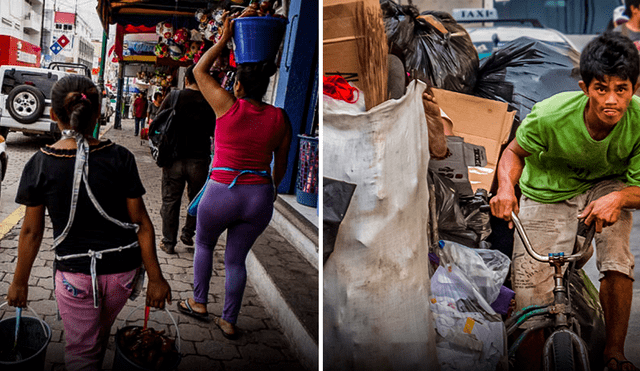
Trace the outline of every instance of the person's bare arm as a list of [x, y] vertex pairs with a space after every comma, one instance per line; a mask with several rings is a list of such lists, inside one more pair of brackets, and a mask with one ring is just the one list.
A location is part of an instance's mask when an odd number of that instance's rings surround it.
[[629, 186], [621, 190], [610, 193], [591, 202], [577, 218], [585, 218], [585, 224], [590, 225], [594, 221], [596, 224], [596, 232], [600, 233], [604, 227], [612, 225], [618, 221], [622, 208], [640, 208], [640, 187], [634, 186]]
[[511, 212], [513, 211], [517, 214], [519, 210], [517, 197], [515, 195], [515, 186], [518, 182], [524, 168], [525, 163], [524, 159], [530, 154], [519, 145], [516, 139], [514, 139], [503, 152], [498, 164], [498, 189], [496, 194], [490, 201], [491, 211], [494, 216], [509, 221], [509, 228], [513, 228], [513, 223], [511, 220]]
[[146, 297], [146, 305], [157, 308], [163, 309], [166, 301], [171, 305], [171, 289], [168, 283], [163, 276], [158, 261], [156, 252], [154, 228], [146, 210], [142, 197], [131, 199], [127, 199], [127, 210], [132, 222], [139, 225], [138, 236], [138, 240], [140, 245], [143, 263], [149, 279]]
[[225, 12], [225, 18], [223, 30], [223, 34], [220, 40], [208, 50], [204, 53], [193, 70], [194, 76], [201, 92], [214, 111], [218, 118], [228, 111], [235, 102], [235, 97], [224, 89], [209, 73], [210, 68], [214, 62], [221, 54], [226, 47], [227, 42], [231, 39], [233, 30], [229, 17], [227, 17], [227, 12]]
[[13, 279], [7, 294], [7, 301], [9, 305], [16, 307], [26, 307], [28, 296], [28, 282], [34, 261], [38, 253], [42, 241], [44, 230], [44, 222], [45, 208], [43, 204], [38, 206], [27, 206], [23, 223], [20, 232], [18, 246], [18, 257]]
[[286, 172], [288, 160], [288, 155], [292, 138], [292, 129], [291, 124], [288, 117], [285, 112], [284, 116], [286, 127], [286, 133], [280, 145], [275, 150], [273, 175], [276, 188], [280, 184]]

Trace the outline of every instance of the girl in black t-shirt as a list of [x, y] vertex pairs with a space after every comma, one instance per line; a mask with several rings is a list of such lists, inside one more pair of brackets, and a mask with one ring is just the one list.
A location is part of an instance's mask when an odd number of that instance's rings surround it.
[[55, 256], [54, 269], [55, 295], [65, 331], [65, 363], [68, 370], [101, 370], [111, 326], [132, 292], [144, 265], [149, 279], [146, 297], [147, 306], [164, 308], [165, 300], [171, 303], [171, 290], [160, 269], [156, 254], [154, 230], [141, 196], [145, 192], [139, 177], [133, 154], [126, 149], [109, 141], [100, 141], [91, 136], [100, 112], [100, 97], [96, 87], [87, 77], [72, 75], [62, 79], [53, 86], [51, 116], [57, 123], [63, 134], [61, 139], [52, 145], [44, 147], [32, 157], [24, 168], [15, 202], [26, 205], [26, 212], [19, 239], [17, 264], [13, 280], [6, 297], [10, 306], [25, 307], [27, 303], [29, 276], [43, 237], [45, 209], [49, 212], [53, 226]]

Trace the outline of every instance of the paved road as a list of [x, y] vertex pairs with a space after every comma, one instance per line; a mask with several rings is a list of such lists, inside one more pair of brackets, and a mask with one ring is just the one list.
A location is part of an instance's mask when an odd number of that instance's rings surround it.
[[[174, 304], [168, 308], [178, 323], [182, 341], [181, 353], [185, 355], [177, 370], [302, 370], [303, 368], [291, 351], [288, 343], [277, 323], [271, 317], [249, 281], [238, 321], [238, 327], [244, 335], [236, 341], [225, 340], [215, 325], [198, 321], [189, 317], [180, 315]], [[40, 252], [35, 262], [30, 282], [29, 305], [41, 315], [52, 328], [53, 337], [48, 347], [45, 367], [47, 371], [63, 371], [63, 352], [64, 340], [62, 325], [55, 317], [55, 303], [52, 293], [51, 266], [53, 254], [50, 250], [52, 242], [52, 229], [47, 217], [45, 235]], [[133, 120], [124, 120], [124, 130], [109, 130], [105, 137], [129, 148], [135, 155], [142, 180], [147, 192], [144, 201], [156, 229], [157, 241], [161, 222], [159, 215], [160, 203], [160, 170], [151, 159], [148, 148], [133, 136]], [[23, 166], [38, 148], [52, 141], [46, 138], [26, 137], [18, 133], [11, 133], [8, 138], [9, 163], [0, 201], [0, 221], [4, 219], [18, 207], [13, 201]], [[193, 249], [179, 243], [176, 247], [177, 255], [168, 255], [158, 249], [159, 260], [164, 274], [171, 286], [174, 301], [192, 296], [193, 270]], [[0, 240], [0, 299], [5, 296], [15, 268], [16, 250], [20, 223]], [[225, 238], [223, 234], [214, 254], [214, 265], [208, 311], [215, 314], [221, 313], [224, 287], [224, 267], [223, 262]], [[116, 321], [112, 334], [122, 325], [125, 318], [131, 313], [131, 324], [141, 324], [143, 309], [134, 309], [145, 301], [140, 297], [133, 302], [129, 302]], [[175, 329], [166, 312], [152, 311], [149, 326], [175, 335]], [[255, 244], [266, 244], [277, 250], [279, 245], [288, 243], [270, 226]], [[115, 348], [112, 335], [103, 368], [112, 369]], [[13, 308], [3, 307], [0, 311], [0, 317], [13, 317]], [[184, 210], [186, 203], [186, 196], [182, 205]]]

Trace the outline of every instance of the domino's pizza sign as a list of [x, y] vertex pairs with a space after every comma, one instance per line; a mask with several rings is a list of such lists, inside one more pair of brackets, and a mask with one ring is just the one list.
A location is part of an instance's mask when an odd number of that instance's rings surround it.
[[493, 8], [489, 9], [479, 8], [459, 8], [457, 9], [453, 9], [452, 16], [457, 21], [473, 21], [477, 22], [492, 21], [498, 20], [498, 15], [497, 10]]
[[62, 50], [62, 46], [56, 42], [55, 42], [50, 46], [50, 50], [56, 55]]

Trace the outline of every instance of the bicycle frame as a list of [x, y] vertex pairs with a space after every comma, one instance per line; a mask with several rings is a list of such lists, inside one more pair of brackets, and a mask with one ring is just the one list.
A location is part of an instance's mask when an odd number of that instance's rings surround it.
[[[524, 339], [533, 332], [541, 329], [552, 328], [553, 332], [545, 342], [543, 350], [543, 369], [550, 371], [554, 338], [560, 334], [568, 334], [571, 340], [572, 348], [577, 350], [578, 358], [583, 370], [589, 371], [590, 367], [586, 344], [580, 336], [579, 326], [574, 316], [562, 269], [564, 265], [568, 263], [573, 264], [587, 253], [588, 248], [595, 234], [595, 223], [589, 228], [582, 247], [578, 253], [566, 256], [563, 252], [559, 253], [550, 253], [546, 257], [535, 251], [517, 215], [512, 212], [512, 219], [527, 253], [536, 260], [551, 265], [554, 269], [554, 286], [553, 291], [554, 299], [551, 304], [542, 306], [534, 305], [524, 308], [505, 321], [508, 336], [513, 334], [522, 324], [534, 317], [545, 317], [543, 321], [525, 330], [512, 345], [509, 349], [509, 356], [510, 364], [515, 358], [515, 353]], [[575, 333], [573, 328], [578, 329]]]

